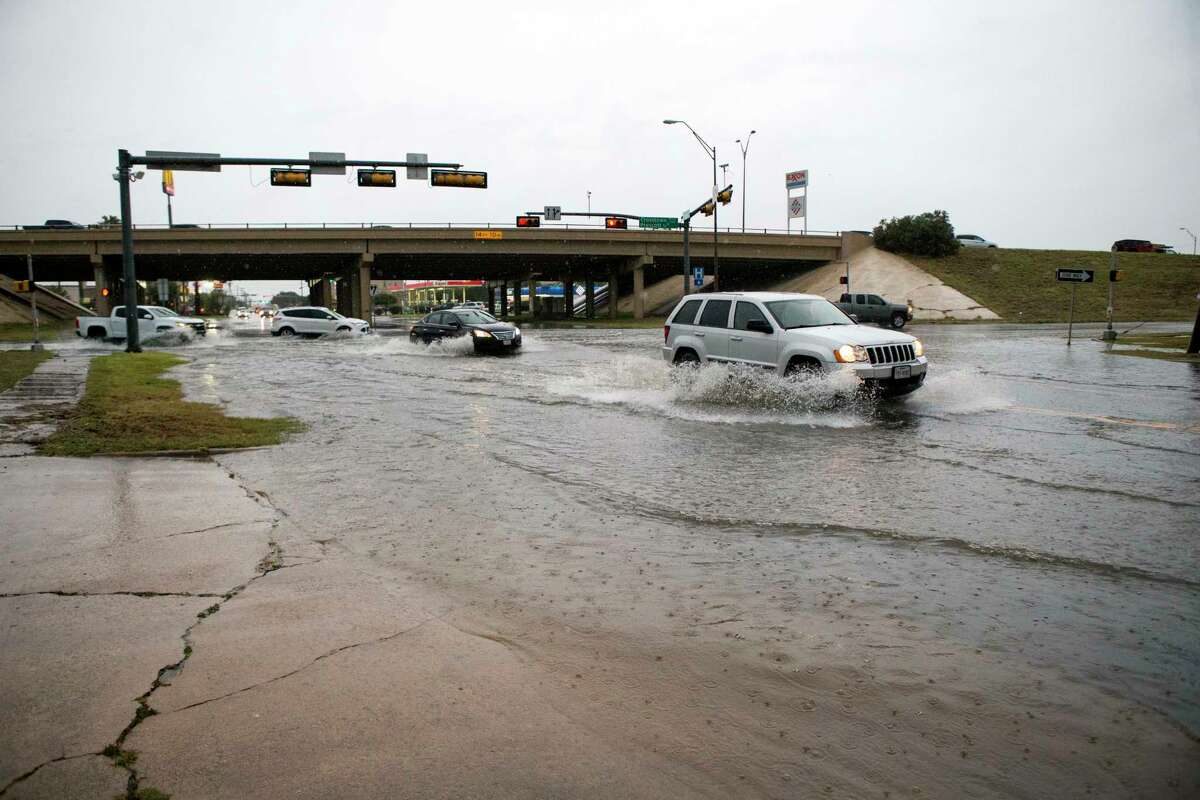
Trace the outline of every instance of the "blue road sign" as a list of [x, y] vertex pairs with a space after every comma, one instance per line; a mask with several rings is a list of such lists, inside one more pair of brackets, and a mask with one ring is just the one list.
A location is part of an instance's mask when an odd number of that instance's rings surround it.
[[695, 267], [693, 270], [693, 281], [694, 287], [699, 288], [703, 286], [704, 280], [704, 269], [701, 267]]

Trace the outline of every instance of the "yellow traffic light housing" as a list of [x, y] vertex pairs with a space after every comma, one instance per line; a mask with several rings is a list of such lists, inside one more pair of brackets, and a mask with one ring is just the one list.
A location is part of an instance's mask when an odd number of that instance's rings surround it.
[[31, 286], [31, 281], [27, 280], [17, 280], [13, 282], [13, 290], [17, 293], [29, 293], [32, 291]]
[[715, 210], [715, 206], [713, 202], [709, 201], [701, 207], [701, 212], [706, 216], [712, 216]]
[[379, 170], [361, 169], [357, 171], [357, 182], [359, 187], [376, 187], [395, 188], [397, 183], [395, 170]]
[[1119, 282], [1124, 280], [1125, 276], [1125, 270], [1109, 270], [1109, 278], [1110, 282]]
[[732, 187], [728, 187], [718, 193], [717, 198], [721, 204], [727, 204], [731, 202], [733, 191]]
[[311, 171], [305, 170], [272, 168], [270, 172], [270, 182], [272, 186], [296, 186], [307, 187], [311, 186]]
[[430, 173], [431, 186], [440, 187], [473, 188], [484, 189], [488, 188], [487, 172], [473, 172], [432, 169]]
[[628, 229], [628, 220], [622, 217], [606, 217], [605, 223], [606, 225], [606, 229]]

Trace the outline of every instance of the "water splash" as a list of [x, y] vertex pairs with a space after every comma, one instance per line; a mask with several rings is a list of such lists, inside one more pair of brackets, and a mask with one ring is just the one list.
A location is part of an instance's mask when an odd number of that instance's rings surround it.
[[868, 424], [873, 401], [858, 392], [858, 378], [844, 372], [818, 376], [780, 376], [765, 370], [737, 365], [710, 364], [700, 368], [671, 368], [659, 360], [636, 356], [626, 356], [590, 366], [579, 376], [551, 379], [546, 389], [555, 396], [577, 398], [593, 404], [622, 406], [637, 412], [647, 412], [680, 419], [741, 424], [779, 424], [850, 427]]

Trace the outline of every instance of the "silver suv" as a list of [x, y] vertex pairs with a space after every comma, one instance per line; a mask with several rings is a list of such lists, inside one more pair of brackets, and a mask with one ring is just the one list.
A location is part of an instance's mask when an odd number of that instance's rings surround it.
[[683, 297], [664, 326], [663, 358], [673, 364], [697, 364], [716, 361], [748, 364], [776, 370], [780, 374], [850, 370], [865, 383], [893, 396], [911, 393], [923, 384], [928, 366], [922, 343], [914, 336], [860, 325], [823, 297], [809, 294], [751, 292], [692, 295]]

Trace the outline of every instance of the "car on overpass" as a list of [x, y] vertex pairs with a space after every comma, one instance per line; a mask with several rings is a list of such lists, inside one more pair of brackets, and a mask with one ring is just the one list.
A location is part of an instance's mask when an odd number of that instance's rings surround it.
[[997, 248], [998, 245], [977, 235], [971, 234], [962, 234], [955, 237], [958, 242], [964, 247], [985, 248]]
[[325, 307], [308, 306], [310, 307], [295, 307], [279, 310], [273, 317], [271, 330], [272, 336], [289, 337], [297, 336], [312, 337], [336, 333], [370, 334], [370, 323], [361, 319], [346, 317]]
[[428, 344], [445, 339], [470, 336], [476, 353], [512, 351], [522, 346], [522, 337], [519, 327], [498, 320], [486, 311], [470, 308], [453, 308], [448, 310], [434, 311], [412, 325], [409, 333], [410, 341]]
[[911, 335], [857, 324], [833, 303], [817, 295], [786, 293], [748, 292], [687, 295], [677, 304], [664, 328], [663, 358], [674, 365], [696, 365], [709, 362], [735, 363], [770, 369], [781, 375], [829, 374], [838, 371], [851, 371], [868, 388], [887, 396], [900, 396], [916, 390], [926, 380], [927, 364], [922, 343]]

